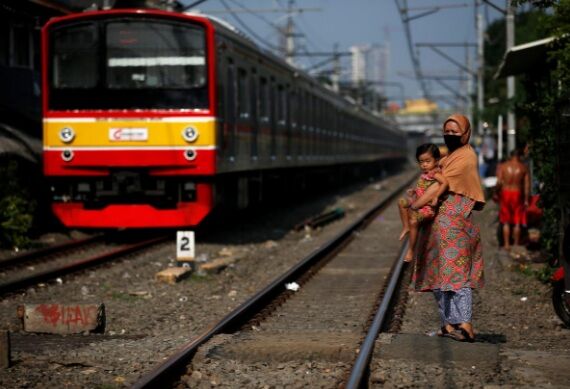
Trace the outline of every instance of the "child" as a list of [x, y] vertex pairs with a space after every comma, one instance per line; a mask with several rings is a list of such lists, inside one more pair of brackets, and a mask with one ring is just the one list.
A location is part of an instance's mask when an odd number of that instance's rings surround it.
[[[425, 221], [433, 219], [435, 216], [434, 206], [437, 204], [439, 196], [447, 190], [448, 186], [448, 182], [442, 174], [438, 166], [438, 162], [440, 158], [440, 152], [438, 147], [434, 144], [429, 143], [420, 145], [416, 151], [416, 158], [422, 173], [417, 182], [415, 189], [408, 189], [408, 197], [400, 199], [399, 204], [400, 215], [403, 226], [399, 239], [402, 240], [409, 231], [410, 235], [410, 240], [407, 252], [404, 258], [406, 262], [412, 262], [419, 224]], [[437, 185], [431, 189], [426, 193], [427, 188], [433, 185]]]

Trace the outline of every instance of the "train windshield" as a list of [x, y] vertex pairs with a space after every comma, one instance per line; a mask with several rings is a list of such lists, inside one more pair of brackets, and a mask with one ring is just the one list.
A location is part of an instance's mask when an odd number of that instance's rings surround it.
[[197, 25], [159, 20], [122, 18], [117, 20], [75, 24], [57, 28], [52, 35], [52, 48], [50, 102], [50, 109], [208, 109], [206, 45], [204, 28]]

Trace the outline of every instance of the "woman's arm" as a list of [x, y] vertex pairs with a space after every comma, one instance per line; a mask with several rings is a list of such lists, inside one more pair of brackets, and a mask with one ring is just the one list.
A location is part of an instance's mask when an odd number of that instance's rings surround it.
[[440, 173], [435, 173], [434, 178], [437, 182], [437, 184], [433, 184], [428, 188], [424, 194], [413, 203], [411, 207], [414, 209], [418, 209], [431, 202], [436, 201], [444, 193], [448, 190], [449, 186], [448, 180]]
[[433, 199], [435, 203], [431, 205], [436, 205], [438, 200], [440, 196], [446, 192], [449, 188], [449, 182], [445, 177], [444, 175], [440, 173], [435, 173], [434, 177], [438, 182], [440, 184], [438, 190], [434, 196]]

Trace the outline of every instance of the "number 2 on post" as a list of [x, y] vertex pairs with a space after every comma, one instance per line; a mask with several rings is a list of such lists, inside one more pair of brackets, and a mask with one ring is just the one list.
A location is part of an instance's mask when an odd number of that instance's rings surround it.
[[193, 261], [195, 256], [195, 237], [193, 231], [177, 231], [177, 261]]

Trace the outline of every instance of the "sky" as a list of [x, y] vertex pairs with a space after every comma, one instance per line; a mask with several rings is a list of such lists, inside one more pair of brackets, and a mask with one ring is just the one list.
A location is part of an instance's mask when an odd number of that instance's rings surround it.
[[[340, 51], [348, 51], [352, 45], [380, 44], [389, 46], [389, 57], [386, 81], [403, 84], [405, 98], [422, 98], [421, 86], [415, 79], [404, 26], [395, 0], [296, 0], [294, 7], [307, 9], [294, 16], [295, 32], [303, 35], [296, 38], [296, 46], [311, 52], [330, 52], [337, 43]], [[476, 43], [474, 0], [407, 0], [410, 16], [418, 15], [435, 6], [442, 7], [439, 11], [410, 21], [412, 42], [417, 43]], [[266, 12], [271, 9], [286, 9], [288, 0], [207, 0], [195, 8], [204, 13], [211, 13], [231, 23], [262, 46], [266, 43], [277, 47], [279, 34], [271, 24], [282, 25], [286, 22], [287, 12]], [[423, 73], [450, 76], [458, 78], [465, 76], [458, 67], [430, 49], [417, 48]], [[453, 101], [450, 92], [434, 81], [428, 83], [431, 95], [446, 95], [447, 104]], [[466, 48], [440, 48], [446, 54], [466, 64]], [[401, 101], [401, 87], [387, 86], [385, 91], [390, 100]], [[323, 58], [297, 58], [297, 65], [306, 68], [321, 61]], [[446, 80], [448, 86], [465, 92], [468, 84], [464, 81]], [[230, 13], [216, 13], [226, 10], [226, 6], [240, 11], [237, 15], [250, 32], [246, 31]], [[487, 22], [502, 16], [488, 6], [485, 13]], [[342, 61], [344, 75], [348, 80], [351, 61], [347, 58]], [[476, 47], [470, 49], [472, 67], [476, 66]], [[246, 10], [265, 10], [254, 15]], [[182, 0], [187, 6], [197, 0]], [[402, 5], [404, 0], [398, 0]]]

